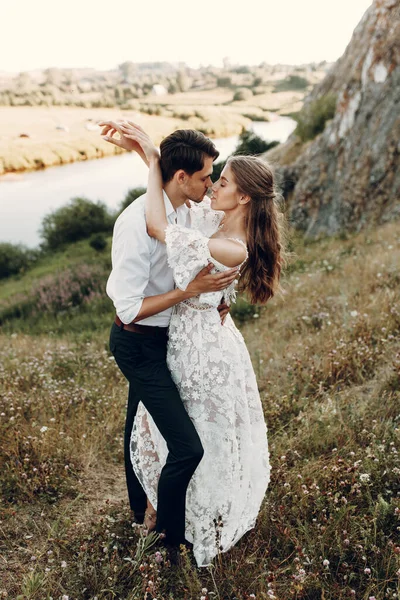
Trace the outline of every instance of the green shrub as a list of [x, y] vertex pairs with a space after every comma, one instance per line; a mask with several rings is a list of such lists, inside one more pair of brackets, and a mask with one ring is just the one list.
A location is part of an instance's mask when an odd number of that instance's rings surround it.
[[332, 119], [335, 114], [336, 106], [336, 97], [333, 93], [323, 96], [311, 102], [301, 110], [296, 119], [298, 123], [295, 132], [303, 142], [313, 139], [324, 130], [325, 124], [327, 120]]
[[100, 202], [95, 203], [84, 198], [75, 197], [69, 203], [46, 216], [43, 220], [40, 234], [44, 241], [44, 245], [45, 249], [54, 250], [81, 239], [89, 238], [92, 234], [102, 232], [107, 233], [111, 233], [113, 228], [114, 218], [109, 212], [104, 203]]
[[38, 251], [28, 249], [21, 245], [16, 245], [9, 243], [0, 243], [0, 279], [2, 279], [17, 274], [26, 270], [34, 263], [38, 256]]
[[220, 177], [222, 171], [226, 163], [226, 161], [220, 161], [222, 162], [214, 163], [213, 166], [213, 170], [212, 177], [211, 175], [213, 181], [216, 182]]
[[142, 187], [136, 187], [138, 188], [133, 188], [128, 191], [125, 197], [120, 206], [119, 213], [119, 214], [126, 208], [135, 200], [146, 192], [146, 188]]
[[301, 76], [295, 75], [290, 75], [284, 79], [277, 82], [274, 90], [275, 92], [297, 90], [305, 90], [309, 85], [309, 81], [305, 78]]
[[232, 84], [232, 78], [228, 76], [224, 76], [222, 77], [218, 77], [217, 80], [217, 86], [220, 87], [230, 87]]
[[243, 129], [239, 137], [239, 142], [233, 154], [237, 154], [258, 155], [263, 153], [270, 149], [279, 144], [278, 140], [270, 142], [266, 141], [251, 130]]
[[[277, 141], [267, 142], [252, 131], [243, 129], [239, 137], [239, 141], [232, 155], [258, 155], [265, 152], [280, 143]], [[221, 161], [213, 164], [212, 180], [215, 182], [219, 179], [222, 171], [227, 161]]]
[[89, 245], [95, 250], [99, 252], [103, 251], [106, 247], [107, 245], [107, 241], [103, 234], [102, 233], [98, 233], [92, 235], [89, 241]]
[[233, 101], [239, 101], [248, 100], [253, 97], [253, 94], [251, 90], [247, 88], [239, 88], [235, 93], [233, 99]]

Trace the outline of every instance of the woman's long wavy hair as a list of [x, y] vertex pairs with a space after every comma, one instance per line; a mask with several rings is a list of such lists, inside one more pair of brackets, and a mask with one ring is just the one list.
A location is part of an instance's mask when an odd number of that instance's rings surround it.
[[280, 278], [282, 270], [286, 263], [287, 256], [285, 248], [286, 244], [286, 229], [284, 217], [278, 206], [283, 197], [277, 192], [273, 171], [270, 165], [256, 156], [233, 156], [228, 159], [227, 164], [232, 170], [238, 190], [242, 194], [250, 197], [246, 219], [248, 258], [242, 269], [239, 281], [239, 291], [246, 292], [252, 304], [264, 304], [280, 290]]

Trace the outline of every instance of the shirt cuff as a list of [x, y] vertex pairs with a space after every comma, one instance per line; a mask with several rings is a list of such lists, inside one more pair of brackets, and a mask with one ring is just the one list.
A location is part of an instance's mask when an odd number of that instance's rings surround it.
[[116, 307], [116, 312], [122, 323], [127, 324], [131, 323], [135, 319], [139, 313], [143, 303], [144, 297], [139, 298], [132, 304], [127, 308]]

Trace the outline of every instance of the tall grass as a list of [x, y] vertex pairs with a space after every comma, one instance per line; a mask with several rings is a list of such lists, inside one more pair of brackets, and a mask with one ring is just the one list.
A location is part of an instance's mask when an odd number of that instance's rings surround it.
[[145, 538], [140, 527], [133, 525], [126, 495], [123, 467], [123, 427], [127, 386], [107, 349], [108, 326], [91, 327], [97, 315], [95, 302], [89, 304], [93, 312], [81, 312], [81, 329], [71, 332], [69, 316], [61, 317], [58, 333], [32, 335], [19, 329], [18, 320], [8, 321], [8, 334], [1, 335], [0, 422], [2, 445], [0, 479], [3, 501], [1, 510], [2, 560], [0, 564], [0, 590], [4, 597], [37, 600], [45, 598], [180, 600], [251, 599], [398, 599], [400, 570], [399, 402], [400, 390], [400, 311], [398, 266], [400, 258], [400, 237], [397, 225], [389, 225], [346, 238], [305, 243], [294, 237], [297, 259], [285, 279], [283, 297], [274, 299], [241, 326], [256, 371], [268, 429], [272, 476], [255, 528], [227, 553], [218, 555], [212, 568], [197, 569], [190, 552], [182, 549], [180, 566], [171, 565], [162, 547]]

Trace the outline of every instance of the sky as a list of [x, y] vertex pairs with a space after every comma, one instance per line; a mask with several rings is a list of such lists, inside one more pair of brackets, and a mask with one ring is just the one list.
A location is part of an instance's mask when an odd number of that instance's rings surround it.
[[285, 63], [290, 64], [337, 60], [343, 53], [357, 24], [372, 2], [368, 0], [247, 0], [243, 2], [236, 0], [115, 0], [69, 0], [65, 2], [50, 0], [8, 0], [1, 10], [0, 71], [15, 72], [53, 67], [65, 68], [88, 67], [99, 69], [112, 69], [126, 60], [136, 62], [157, 61], [184, 62], [193, 67], [212, 65], [221, 66], [224, 58], [229, 58], [233, 64]]

